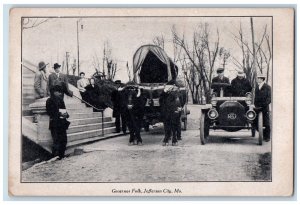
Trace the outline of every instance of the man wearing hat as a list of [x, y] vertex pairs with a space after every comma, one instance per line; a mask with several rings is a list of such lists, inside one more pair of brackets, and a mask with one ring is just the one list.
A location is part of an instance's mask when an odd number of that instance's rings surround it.
[[66, 120], [69, 116], [66, 110], [65, 104], [63, 98], [64, 92], [63, 94], [63, 89], [60, 85], [56, 85], [52, 87], [51, 86], [50, 94], [50, 98], [47, 99], [46, 104], [46, 109], [47, 113], [50, 117], [49, 123], [49, 127], [53, 141], [52, 150], [53, 157], [59, 157], [60, 160], [64, 157], [66, 148], [67, 140], [67, 136], [66, 131], [68, 128], [70, 124], [70, 122]]
[[57, 63], [55, 63], [53, 67], [55, 72], [49, 75], [48, 80], [48, 89], [50, 92], [50, 89], [56, 85], [58, 85], [62, 86], [63, 90], [63, 92], [67, 95], [71, 97], [73, 96], [73, 92], [69, 90], [68, 81], [67, 76], [61, 73], [60, 72], [61, 65], [60, 65]]
[[216, 85], [213, 84], [216, 83], [222, 83], [230, 85], [230, 83], [229, 78], [225, 77], [224, 74], [224, 68], [218, 68], [217, 71], [218, 76], [213, 78], [212, 81], [212, 85], [211, 87], [213, 90], [217, 95], [218, 96], [220, 96], [220, 92], [222, 87], [224, 91], [224, 96], [228, 96], [229, 92], [227, 87], [224, 86], [224, 87]]
[[42, 98], [47, 97], [47, 84], [48, 78], [46, 73], [46, 69], [48, 64], [45, 64], [42, 60], [38, 65], [39, 71], [36, 72], [34, 80], [34, 87], [35, 95], [35, 99], [39, 99]]
[[270, 141], [270, 128], [269, 109], [269, 105], [271, 102], [271, 87], [267, 84], [265, 82], [266, 76], [262, 74], [258, 74], [257, 77], [257, 84], [255, 90], [255, 95], [254, 104], [257, 110], [258, 111], [262, 111], [263, 117], [263, 124], [264, 128], [263, 133], [263, 138], [266, 142]]
[[113, 116], [115, 119], [116, 132], [119, 133], [121, 130], [121, 121], [122, 123], [122, 130], [125, 135], [126, 133], [126, 129], [127, 129], [125, 109], [126, 109], [124, 106], [125, 104], [122, 99], [120, 92], [122, 89], [122, 87], [121, 80], [116, 80], [115, 82], [117, 89], [113, 91], [111, 95], [111, 99], [113, 106]]
[[247, 92], [251, 92], [252, 90], [252, 86], [251, 86], [249, 81], [245, 78], [245, 73], [242, 71], [238, 71], [237, 76], [236, 78], [231, 81], [231, 92], [232, 96], [239, 97], [244, 97]]

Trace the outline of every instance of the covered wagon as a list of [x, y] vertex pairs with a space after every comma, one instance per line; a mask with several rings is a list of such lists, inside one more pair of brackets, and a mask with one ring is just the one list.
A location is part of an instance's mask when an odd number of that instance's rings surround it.
[[152, 45], [144, 45], [138, 48], [133, 57], [133, 66], [134, 82], [138, 84], [141, 89], [142, 87], [144, 96], [147, 98], [147, 102], [145, 108], [144, 127], [147, 132], [149, 128], [149, 125], [153, 125], [159, 122], [162, 122], [161, 108], [160, 106], [159, 99], [164, 90], [165, 87], [168, 82], [172, 81], [176, 82], [176, 85], [180, 88], [180, 92], [182, 96], [183, 102], [182, 101], [183, 110], [181, 118], [183, 124], [183, 128], [185, 131], [187, 124], [187, 115], [189, 112], [186, 105], [187, 103], [187, 91], [183, 83], [177, 80], [178, 68], [172, 60], [168, 56], [164, 50], [158, 46]]

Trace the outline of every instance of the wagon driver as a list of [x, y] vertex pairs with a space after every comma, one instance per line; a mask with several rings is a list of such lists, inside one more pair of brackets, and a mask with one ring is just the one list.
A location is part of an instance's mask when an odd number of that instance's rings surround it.
[[[214, 77], [212, 80], [212, 84], [211, 88], [213, 89], [213, 93], [214, 92], [218, 95], [216, 96], [220, 96], [220, 93], [222, 86], [216, 85], [213, 84], [216, 83], [222, 83], [227, 84], [229, 85], [230, 83], [229, 78], [225, 77], [224, 74], [224, 68], [218, 68], [217, 71], [218, 76]], [[224, 96], [228, 96], [229, 93], [227, 88], [225, 87], [223, 87], [224, 92]]]

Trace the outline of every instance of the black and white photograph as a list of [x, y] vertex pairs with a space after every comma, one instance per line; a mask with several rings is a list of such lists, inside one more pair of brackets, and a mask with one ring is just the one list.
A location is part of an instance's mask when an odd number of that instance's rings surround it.
[[[121, 195], [136, 194], [177, 195], [186, 194], [179, 186], [174, 188], [147, 188], [147, 183], [155, 184], [174, 183], [263, 183], [270, 184], [275, 181], [278, 171], [274, 155], [278, 148], [274, 131], [274, 116], [278, 117], [278, 107], [274, 106], [274, 99], [278, 93], [273, 89], [281, 83], [273, 76], [281, 74], [275, 68], [276, 57], [274, 51], [276, 44], [274, 33], [277, 27], [272, 11], [254, 15], [254, 11], [233, 13], [227, 12], [209, 12], [203, 15], [199, 12], [182, 11], [173, 9], [171, 13], [162, 9], [157, 14], [153, 11], [136, 13], [95, 10], [89, 15], [88, 9], [82, 13], [70, 15], [61, 8], [59, 15], [43, 13], [43, 9], [37, 9], [37, 14], [31, 12], [18, 15], [20, 39], [19, 44], [20, 60], [15, 64], [20, 75], [19, 90], [20, 105], [13, 109], [21, 109], [20, 126], [20, 136], [15, 137], [19, 142], [19, 167], [20, 173], [17, 180], [21, 185], [42, 184], [60, 185], [95, 184], [100, 186], [108, 183], [112, 187], [117, 183], [133, 183], [144, 185], [127, 188], [110, 188], [106, 193]], [[293, 12], [287, 11], [288, 17]]]

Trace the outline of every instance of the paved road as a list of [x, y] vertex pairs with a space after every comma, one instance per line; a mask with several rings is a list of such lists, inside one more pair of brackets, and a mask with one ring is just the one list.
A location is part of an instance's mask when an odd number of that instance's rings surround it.
[[198, 112], [197, 106], [188, 106], [191, 111], [188, 123], [188, 130], [182, 133], [183, 139], [178, 146], [162, 146], [163, 132], [163, 127], [159, 125], [148, 132], [142, 132], [144, 146], [128, 146], [128, 135], [99, 142], [81, 147], [88, 152], [76, 156], [72, 156], [59, 161], [52, 162], [30, 168], [22, 172], [22, 177], [23, 181], [94, 182], [148, 182], [189, 181], [260, 181], [271, 180], [271, 142], [265, 143], [261, 146], [257, 145], [258, 141], [257, 136], [254, 138], [250, 137], [250, 131], [243, 131], [232, 133], [216, 131], [212, 131], [208, 143], [200, 146]]

